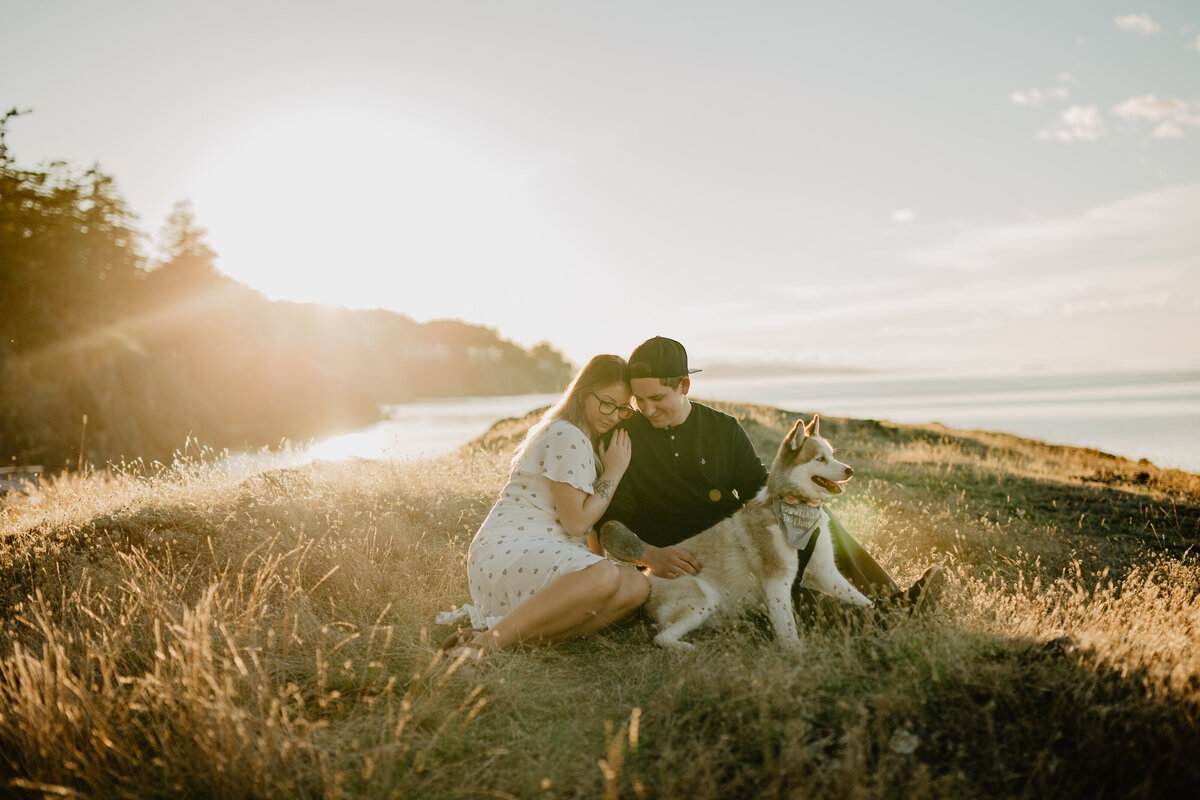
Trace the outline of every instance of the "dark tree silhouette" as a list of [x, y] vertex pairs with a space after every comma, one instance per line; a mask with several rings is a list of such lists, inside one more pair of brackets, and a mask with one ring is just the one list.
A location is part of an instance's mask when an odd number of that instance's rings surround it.
[[421, 324], [399, 313], [270, 301], [219, 272], [215, 254], [188, 201], [176, 204], [159, 237], [159, 256], [151, 262], [139, 251], [142, 237], [112, 178], [96, 167], [80, 172], [61, 162], [31, 170], [19, 169], [3, 141], [4, 126], [22, 113], [12, 110], [0, 125], [0, 463], [79, 464], [82, 418], [88, 415], [84, 459], [93, 463], [124, 458], [166, 459], [191, 436], [213, 447], [257, 447], [345, 429], [378, 419], [382, 404], [425, 398], [555, 391], [569, 378], [570, 367], [548, 343], [527, 351], [487, 328], [452, 319]]

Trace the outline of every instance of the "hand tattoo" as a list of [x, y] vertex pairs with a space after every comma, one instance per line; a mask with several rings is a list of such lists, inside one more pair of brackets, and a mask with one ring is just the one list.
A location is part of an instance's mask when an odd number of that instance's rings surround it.
[[611, 480], [601, 480], [594, 485], [594, 493], [607, 500], [610, 499], [610, 494], [615, 482]]
[[632, 563], [637, 563], [645, 549], [645, 545], [626, 525], [613, 519], [604, 523], [601, 527], [599, 533], [600, 542], [609, 553], [618, 559]]

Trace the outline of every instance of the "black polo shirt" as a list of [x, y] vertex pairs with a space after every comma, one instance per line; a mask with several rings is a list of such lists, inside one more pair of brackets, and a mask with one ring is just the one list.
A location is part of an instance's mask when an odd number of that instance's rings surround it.
[[639, 414], [621, 424], [631, 437], [633, 459], [601, 521], [616, 520], [625, 524], [646, 543], [657, 546], [673, 545], [713, 525], [736, 511], [766, 484], [767, 473], [745, 432], [733, 417], [693, 401], [689, 415], [682, 424], [658, 430]]

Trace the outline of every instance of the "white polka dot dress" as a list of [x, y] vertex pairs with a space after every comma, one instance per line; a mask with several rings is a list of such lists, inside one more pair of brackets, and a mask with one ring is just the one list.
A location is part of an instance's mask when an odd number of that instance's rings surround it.
[[590, 552], [583, 538], [568, 535], [558, 521], [554, 506], [551, 481], [564, 482], [591, 494], [596, 476], [596, 466], [591, 443], [581, 430], [568, 422], [559, 420], [550, 424], [530, 445], [471, 544], [468, 557], [468, 576], [473, 605], [466, 607], [474, 627], [491, 628], [508, 612], [561, 575], [583, 569], [605, 558]]

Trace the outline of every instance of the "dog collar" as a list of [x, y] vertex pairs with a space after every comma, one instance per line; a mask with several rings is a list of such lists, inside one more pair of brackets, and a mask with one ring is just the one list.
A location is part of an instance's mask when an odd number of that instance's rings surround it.
[[773, 510], [787, 543], [798, 550], [802, 550], [808, 543], [811, 536], [818, 526], [821, 518], [821, 506], [801, 505], [795, 505], [785, 504], [776, 497], [773, 501]]

